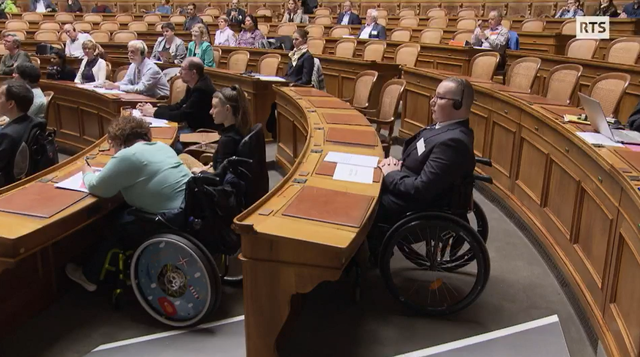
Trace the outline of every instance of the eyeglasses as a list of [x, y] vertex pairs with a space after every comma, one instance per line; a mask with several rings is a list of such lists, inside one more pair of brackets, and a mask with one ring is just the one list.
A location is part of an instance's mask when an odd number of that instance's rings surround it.
[[441, 99], [450, 100], [460, 100], [457, 98], [452, 98], [440, 96], [436, 94], [433, 98], [437, 101]]

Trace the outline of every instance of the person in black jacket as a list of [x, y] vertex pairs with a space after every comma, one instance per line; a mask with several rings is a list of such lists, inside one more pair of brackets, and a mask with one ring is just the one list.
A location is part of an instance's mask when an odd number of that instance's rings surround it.
[[352, 2], [348, 0], [343, 3], [343, 11], [338, 14], [336, 25], [361, 25], [362, 23], [361, 19], [358, 14], [357, 14], [352, 11]]
[[230, 23], [234, 23], [239, 25], [243, 25], [246, 15], [246, 11], [243, 9], [238, 7], [239, 0], [232, 0], [231, 5], [231, 7], [226, 11], [226, 15], [230, 22]]
[[54, 49], [52, 52], [51, 63], [47, 70], [47, 79], [51, 80], [74, 81], [76, 77], [76, 73], [74, 69], [66, 65], [66, 56], [64, 52], [58, 49]]
[[285, 77], [292, 85], [296, 84], [303, 85], [310, 85], [311, 83], [314, 67], [314, 57], [308, 50], [307, 43], [308, 31], [304, 29], [297, 29], [292, 36], [293, 40], [294, 50], [289, 53], [290, 60]]
[[37, 126], [45, 127], [44, 121], [31, 117], [27, 114], [33, 102], [34, 97], [33, 92], [29, 86], [22, 82], [12, 80], [4, 83], [0, 89], [0, 116], [8, 117], [9, 121], [0, 131], [0, 188], [16, 182], [14, 171], [15, 162], [18, 151], [27, 138], [30, 132]]
[[627, 122], [628, 128], [632, 130], [640, 132], [640, 100], [630, 115]]

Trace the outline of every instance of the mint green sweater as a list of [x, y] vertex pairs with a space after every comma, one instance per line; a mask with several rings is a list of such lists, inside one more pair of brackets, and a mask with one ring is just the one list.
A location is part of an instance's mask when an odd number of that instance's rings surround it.
[[91, 194], [101, 197], [111, 197], [121, 192], [126, 202], [132, 206], [151, 213], [157, 213], [179, 208], [184, 198], [186, 182], [191, 177], [191, 173], [178, 157], [172, 148], [162, 142], [139, 142], [128, 148], [123, 149], [114, 155], [99, 174], [89, 173], [84, 174], [83, 179], [86, 187]]

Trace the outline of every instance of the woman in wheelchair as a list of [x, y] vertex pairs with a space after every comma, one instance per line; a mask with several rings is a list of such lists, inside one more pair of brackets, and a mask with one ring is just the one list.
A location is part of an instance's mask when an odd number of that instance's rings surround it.
[[219, 130], [220, 137], [217, 147], [210, 164], [205, 166], [193, 157], [187, 154], [181, 154], [180, 158], [194, 174], [204, 171], [216, 171], [225, 160], [236, 155], [241, 141], [251, 131], [250, 115], [248, 101], [245, 94], [241, 88], [236, 85], [232, 85], [215, 92], [212, 99], [212, 108], [210, 113], [214, 119], [214, 123], [223, 128]]
[[[115, 120], [108, 129], [107, 138], [116, 153], [101, 171], [95, 170], [87, 164], [83, 168], [83, 179], [88, 192], [99, 197], [111, 197], [121, 193], [127, 204], [148, 213], [158, 213], [179, 209], [185, 196], [185, 186], [191, 175], [189, 171], [170, 146], [160, 142], [151, 142], [151, 133], [148, 122], [141, 118], [124, 116]], [[133, 238], [139, 234], [131, 234], [133, 229], [143, 229], [137, 221], [132, 225], [133, 218], [121, 211], [113, 217], [116, 221], [113, 226], [117, 231], [111, 232], [107, 238], [100, 243], [100, 248], [93, 258], [83, 268], [71, 263], [67, 265], [66, 270], [68, 276], [90, 291], [94, 291], [106, 256], [111, 249], [119, 243], [126, 245], [135, 245]]]

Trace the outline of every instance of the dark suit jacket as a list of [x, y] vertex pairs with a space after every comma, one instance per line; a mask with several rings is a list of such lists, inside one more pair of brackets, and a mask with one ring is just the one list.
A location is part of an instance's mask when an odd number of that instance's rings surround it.
[[[46, 10], [47, 9], [52, 9], [53, 11], [57, 11], [57, 9], [51, 0], [43, 0], [43, 2]], [[31, 0], [30, 3], [30, 10], [31, 12], [35, 12], [37, 8], [37, 0]]]
[[210, 114], [212, 97], [216, 89], [208, 76], [204, 75], [192, 88], [187, 87], [184, 97], [178, 102], [172, 105], [158, 106], [154, 114], [154, 117], [168, 120], [176, 122], [186, 122], [191, 129], [195, 131], [202, 128], [215, 129], [213, 118]]
[[233, 9], [231, 9], [231, 8], [227, 10], [226, 15], [229, 19], [231, 23], [235, 23], [238, 24], [243, 25], [246, 16], [246, 12], [244, 9], [238, 8], [236, 9], [238, 14], [238, 17], [232, 19], [231, 16]]
[[[472, 177], [475, 166], [475, 155], [473, 149], [474, 136], [467, 120], [450, 124], [437, 129], [433, 126], [423, 129], [405, 142], [401, 161], [403, 161], [402, 169], [385, 175], [383, 181], [383, 189], [380, 202], [383, 211], [401, 215], [415, 210], [444, 208], [449, 206], [453, 194], [461, 182]], [[422, 154], [418, 155], [418, 143], [423, 139], [425, 148]]]
[[17, 152], [21, 145], [27, 138], [32, 129], [36, 128], [37, 126], [46, 127], [45, 122], [25, 114], [7, 123], [4, 127], [0, 129], [0, 187], [6, 186], [15, 182], [14, 171], [14, 163]]
[[[386, 31], [385, 27], [377, 23], [375, 23], [370, 33], [368, 38], [372, 39], [374, 38], [386, 40]], [[358, 37], [360, 37], [360, 35], [365, 28], [366, 24], [362, 25], [361, 29], [359, 32]]]
[[299, 58], [295, 66], [292, 66], [292, 62], [289, 62], [285, 78], [291, 82], [298, 84], [308, 85], [312, 84], [311, 83], [314, 67], [314, 59], [312, 54], [307, 51]]
[[243, 138], [242, 132], [241, 134], [234, 124], [219, 130], [220, 138], [218, 142], [218, 145], [212, 159], [212, 166], [215, 172], [217, 171], [220, 165], [227, 159], [236, 155], [240, 144]]
[[630, 115], [627, 122], [628, 124], [629, 129], [634, 130], [640, 132], [640, 102], [638, 102], [638, 103]]
[[[362, 22], [360, 18], [356, 13], [350, 12], [349, 20], [348, 21], [348, 25], [360, 25]], [[337, 25], [341, 25], [343, 21], [343, 18], [345, 14], [344, 12], [340, 12], [337, 19]]]

